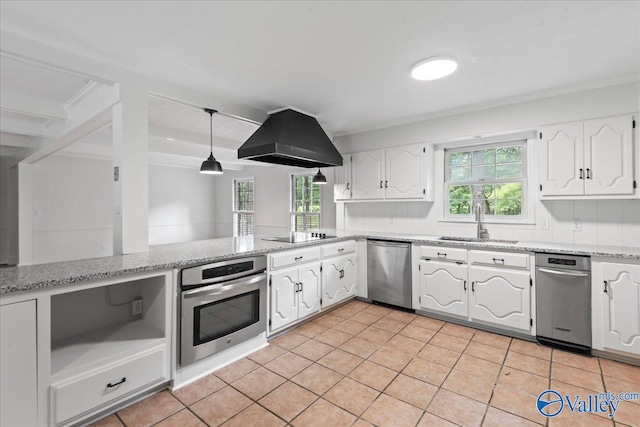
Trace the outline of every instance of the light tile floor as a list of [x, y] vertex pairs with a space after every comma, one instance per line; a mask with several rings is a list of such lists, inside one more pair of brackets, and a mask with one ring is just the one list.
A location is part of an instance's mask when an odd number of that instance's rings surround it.
[[176, 392], [163, 391], [99, 421], [93, 426], [182, 426], [321, 426], [378, 426], [382, 427], [429, 426], [585, 426], [640, 425], [640, 401], [621, 403], [613, 421], [606, 415], [572, 414], [565, 409], [559, 416], [548, 420], [537, 412], [535, 405], [538, 393], [550, 388], [566, 394], [583, 396], [605, 391], [640, 392], [640, 368], [596, 357], [590, 358], [544, 347], [528, 342], [357, 301], [353, 301], [270, 341], [271, 345]]

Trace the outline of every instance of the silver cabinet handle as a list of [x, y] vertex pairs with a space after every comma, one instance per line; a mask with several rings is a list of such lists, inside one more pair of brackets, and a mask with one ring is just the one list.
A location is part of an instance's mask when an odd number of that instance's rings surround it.
[[604, 284], [604, 292], [607, 293], [608, 293], [608, 289], [607, 288], [608, 283], [605, 279]]
[[463, 282], [463, 288], [466, 293], [467, 290], [467, 285], [466, 287], [467, 282], [465, 279]]
[[589, 277], [589, 273], [575, 273], [556, 270], [552, 269], [542, 268], [538, 268], [538, 271], [546, 273], [560, 275], [576, 277]]
[[583, 170], [581, 167], [579, 170], [579, 179], [584, 179], [584, 175]]
[[472, 282], [472, 292], [475, 292], [475, 282]]
[[587, 168], [586, 171], [586, 177], [587, 179], [591, 179], [591, 172], [590, 168]]
[[380, 181], [380, 186], [379, 184], [380, 188], [383, 188], [383, 181]]
[[385, 188], [388, 188], [388, 181], [385, 181]]

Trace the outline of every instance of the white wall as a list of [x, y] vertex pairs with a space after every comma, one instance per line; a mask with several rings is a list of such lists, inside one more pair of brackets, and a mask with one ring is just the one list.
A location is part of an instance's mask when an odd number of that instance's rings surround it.
[[[255, 177], [255, 214], [254, 235], [284, 235], [290, 231], [290, 181], [292, 173], [316, 173], [318, 169], [306, 169], [275, 165], [271, 167], [249, 167], [242, 171], [227, 171], [222, 175], [215, 178], [216, 192], [215, 214], [216, 222], [216, 237], [227, 237], [233, 235], [232, 218], [232, 202], [233, 180], [237, 178]], [[327, 184], [322, 187], [321, 192], [322, 228], [336, 228], [336, 209], [333, 200], [333, 168], [323, 168], [322, 172], [327, 178]]]
[[[33, 264], [113, 255], [113, 223], [112, 219], [113, 205], [113, 167], [111, 159], [75, 157], [59, 154], [46, 158], [33, 166], [33, 209], [31, 213], [33, 222]], [[213, 198], [214, 187], [211, 177], [200, 174], [197, 170], [164, 166], [149, 165], [149, 204], [138, 209], [149, 209], [149, 244], [156, 244], [214, 238]]]
[[[535, 128], [543, 125], [630, 113], [640, 112], [640, 82], [627, 84], [521, 103], [508, 106], [439, 118], [334, 138], [337, 146], [343, 153], [421, 142], [437, 143], [453, 139]], [[535, 200], [534, 205], [535, 225], [509, 225], [487, 224], [492, 238], [567, 243], [636, 246], [640, 245], [640, 200], [562, 201], [542, 202]], [[355, 203], [341, 203], [337, 205], [337, 226], [355, 230], [379, 230], [417, 234], [475, 236], [475, 224], [460, 224], [440, 221], [443, 215], [442, 191], [444, 178], [443, 161], [443, 148], [435, 151], [435, 173], [436, 199], [435, 203], [415, 202]], [[581, 219], [583, 231], [572, 231], [572, 219]], [[550, 229], [543, 229], [545, 219], [549, 220]], [[639, 147], [636, 133], [636, 150]]]
[[150, 165], [149, 170], [149, 245], [209, 239], [215, 237], [214, 207], [215, 203], [215, 176], [200, 174], [198, 168], [184, 168], [154, 165]]

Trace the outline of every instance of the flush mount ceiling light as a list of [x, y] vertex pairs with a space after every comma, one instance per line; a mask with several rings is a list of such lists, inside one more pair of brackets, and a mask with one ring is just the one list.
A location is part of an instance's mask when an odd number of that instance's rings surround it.
[[314, 175], [312, 182], [313, 184], [317, 184], [322, 185], [327, 183], [326, 177], [324, 176], [320, 170], [319, 168], [318, 171], [316, 175]]
[[213, 133], [212, 118], [213, 114], [218, 111], [211, 109], [203, 109], [206, 113], [210, 114], [210, 135], [211, 137], [210, 142], [211, 152], [209, 157], [202, 164], [200, 169], [200, 173], [207, 174], [222, 174], [223, 170], [221, 165], [214, 157], [212, 153], [212, 137]]
[[411, 72], [412, 77], [417, 80], [433, 80], [445, 77], [453, 73], [457, 68], [458, 64], [453, 58], [442, 56], [434, 57], [423, 60], [417, 63], [412, 67]]

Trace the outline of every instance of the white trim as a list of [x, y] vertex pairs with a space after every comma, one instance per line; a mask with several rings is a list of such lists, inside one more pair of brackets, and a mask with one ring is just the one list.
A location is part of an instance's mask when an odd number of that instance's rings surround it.
[[76, 93], [63, 104], [63, 107], [67, 110], [76, 106], [80, 102], [98, 89], [100, 85], [99, 83], [93, 81], [89, 81]]

